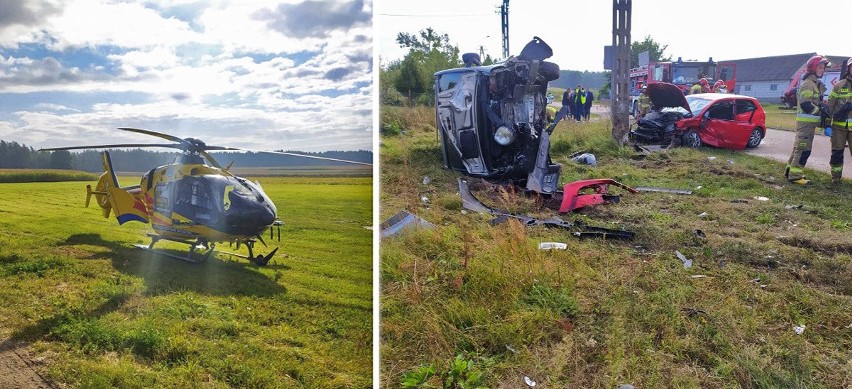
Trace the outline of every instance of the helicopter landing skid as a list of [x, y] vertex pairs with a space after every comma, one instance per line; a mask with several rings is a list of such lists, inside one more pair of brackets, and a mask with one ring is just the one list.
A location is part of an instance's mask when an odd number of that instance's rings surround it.
[[[185, 243], [190, 246], [188, 254], [183, 256], [160, 250], [154, 249], [153, 247], [155, 243], [161, 239], [161, 237], [155, 235], [149, 234], [152, 240], [149, 245], [136, 244], [133, 246], [162, 255], [192, 263], [203, 263], [211, 256], [214, 251], [214, 245], [199, 241], [195, 242], [187, 241], [182, 241], [172, 240], [181, 243]], [[199, 259], [194, 259], [193, 255], [196, 251], [197, 248], [206, 249], [207, 251], [202, 254]]]

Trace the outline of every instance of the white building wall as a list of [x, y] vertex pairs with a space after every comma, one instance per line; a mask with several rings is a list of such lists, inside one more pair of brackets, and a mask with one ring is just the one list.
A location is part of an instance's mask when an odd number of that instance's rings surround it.
[[[734, 93], [742, 95], [755, 97], [762, 102], [773, 103], [779, 103], [781, 96], [786, 89], [789, 83], [789, 80], [784, 81], [778, 80], [776, 81], [744, 82], [738, 81], [735, 92]], [[775, 88], [773, 91], [773, 84]]]

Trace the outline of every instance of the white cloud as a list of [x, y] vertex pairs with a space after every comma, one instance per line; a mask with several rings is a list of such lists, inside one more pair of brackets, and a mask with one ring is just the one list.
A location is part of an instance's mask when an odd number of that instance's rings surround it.
[[[332, 146], [337, 149], [371, 149], [371, 130], [371, 27], [360, 22], [348, 30], [331, 30], [328, 38], [286, 36], [257, 15], [261, 12], [275, 12], [275, 5], [265, 1], [218, 1], [207, 3], [177, 0], [155, 0], [143, 2], [98, 2], [90, 0], [71, 0], [36, 24], [11, 24], [0, 32], [0, 96], [39, 93], [45, 100], [13, 113], [16, 120], [0, 123], [0, 138], [21, 137], [40, 146], [56, 146], [70, 139], [95, 139], [106, 142], [140, 142], [139, 135], [112, 130], [120, 126], [145, 127], [162, 131], [175, 131], [204, 139], [235, 143], [241, 147], [299, 149], [318, 152]], [[58, 96], [77, 94], [88, 103], [87, 96], [109, 96], [112, 92], [133, 93], [138, 104], [105, 97], [86, 106], [63, 101]], [[25, 44], [47, 47], [47, 54], [15, 50]], [[79, 62], [93, 56], [101, 56], [91, 63]], [[328, 22], [341, 25], [340, 15]], [[367, 1], [363, 8], [371, 12], [372, 4]], [[74, 57], [77, 51], [84, 52], [86, 56]]]

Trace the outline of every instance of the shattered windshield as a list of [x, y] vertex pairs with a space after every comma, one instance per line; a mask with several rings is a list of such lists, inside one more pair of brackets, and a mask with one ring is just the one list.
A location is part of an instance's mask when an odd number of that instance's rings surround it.
[[697, 114], [699, 112], [705, 107], [711, 103], [712, 101], [704, 98], [700, 98], [693, 96], [686, 96], [687, 102], [692, 112]]

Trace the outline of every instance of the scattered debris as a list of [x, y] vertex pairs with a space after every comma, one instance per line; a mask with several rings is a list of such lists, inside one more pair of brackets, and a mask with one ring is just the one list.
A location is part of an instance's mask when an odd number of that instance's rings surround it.
[[700, 185], [696, 187], [696, 190], [699, 190], [703, 188], [704, 187]]
[[466, 181], [459, 177], [459, 193], [462, 199], [463, 208], [482, 213], [490, 214], [496, 216], [488, 223], [495, 225], [502, 223], [510, 219], [515, 219], [528, 226], [542, 225], [548, 227], [556, 227], [565, 229], [576, 228], [582, 230], [579, 232], [574, 232], [573, 235], [579, 237], [601, 237], [607, 239], [616, 239], [627, 240], [633, 238], [634, 233], [629, 231], [610, 229], [569, 222], [556, 217], [549, 219], [537, 219], [529, 216], [512, 214], [504, 211], [493, 209], [484, 205], [471, 193]]
[[806, 327], [803, 325], [799, 325], [801, 326], [793, 326], [793, 328], [794, 332], [798, 335], [801, 335], [804, 331]]
[[380, 236], [383, 238], [389, 236], [395, 235], [404, 228], [411, 226], [425, 228], [434, 228], [433, 224], [404, 210], [402, 210], [381, 224], [381, 232]]
[[709, 155], [708, 160], [712, 161], [718, 158], [715, 156], [710, 156]]
[[505, 346], [507, 350], [513, 353], [517, 353], [517, 352], [511, 345], [507, 345]]
[[769, 198], [762, 196], [757, 196], [753, 199], [760, 201], [769, 201]]
[[690, 277], [696, 279], [703, 278], [707, 278], [707, 276], [705, 275], [698, 274], [700, 275], [693, 275]]
[[536, 382], [531, 379], [527, 376], [524, 376], [524, 381], [527, 386], [531, 388], [532, 388], [536, 386]]
[[703, 240], [707, 238], [706, 237], [705, 233], [701, 230], [696, 228], [695, 233], [698, 238]]
[[728, 161], [727, 159], [728, 164], [732, 164], [730, 165], [734, 164], [734, 161], [729, 159]]
[[422, 181], [423, 185], [429, 185], [431, 182], [430, 178], [428, 176], [424, 176]]
[[639, 187], [635, 187], [636, 190], [642, 192], [660, 192], [680, 194], [691, 195], [692, 191], [691, 190], [679, 189], [666, 188], [658, 187], [651, 187], [641, 186]]
[[633, 385], [629, 384], [620, 384], [617, 389], [635, 389]]
[[373, 230], [373, 226], [363, 226], [364, 229], [372, 231]]
[[542, 250], [549, 250], [556, 249], [563, 250], [567, 249], [567, 244], [558, 242], [543, 242], [539, 243], [539, 249]]
[[421, 199], [421, 202], [425, 204], [429, 204], [430, 203], [430, 199], [425, 195], [422, 195], [420, 199]]
[[675, 251], [676, 256], [683, 262], [684, 268], [689, 269], [692, 265], [692, 260], [688, 259], [680, 252], [679, 251]]
[[596, 166], [596, 158], [594, 154], [588, 153], [584, 153], [579, 155], [578, 155], [571, 158], [571, 160], [579, 163], [588, 165], [592, 166]]
[[701, 218], [708, 216], [709, 214], [706, 212], [702, 212], [702, 213], [697, 216]]
[[746, 199], [733, 199], [729, 201], [732, 203], [748, 203], [748, 200]]
[[696, 316], [700, 314], [706, 314], [706, 312], [700, 309], [699, 309], [692, 307], [683, 307], [685, 308], [680, 309], [688, 315], [686, 316], [692, 317]]

